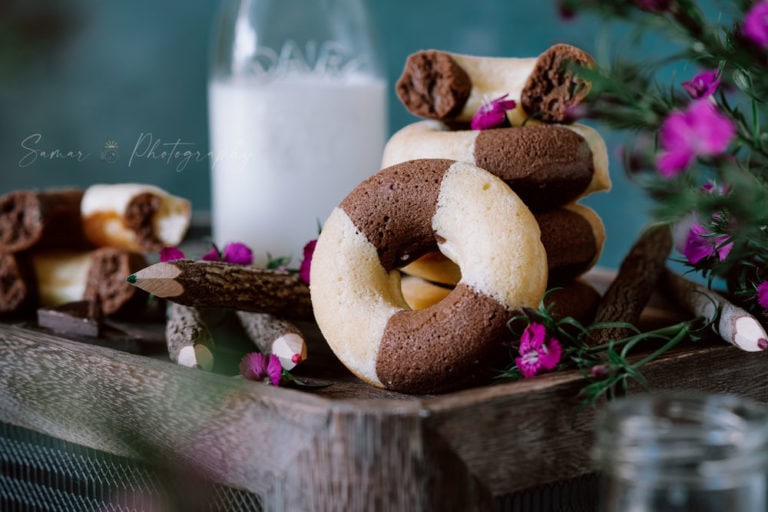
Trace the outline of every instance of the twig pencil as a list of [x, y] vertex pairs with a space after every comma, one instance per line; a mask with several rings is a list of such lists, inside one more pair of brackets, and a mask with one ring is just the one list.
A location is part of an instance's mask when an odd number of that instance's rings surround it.
[[7, 313], [14, 313], [33, 306], [36, 302], [37, 297], [34, 274], [28, 261], [17, 254], [0, 252], [0, 314]]
[[717, 331], [723, 340], [745, 351], [754, 352], [768, 349], [768, 335], [759, 321], [745, 310], [733, 304], [717, 293], [687, 279], [666, 268], [662, 275], [661, 284], [676, 302], [694, 315], [703, 317], [708, 321], [717, 320]]
[[214, 362], [214, 358], [211, 349], [213, 345], [213, 338], [200, 313], [193, 308], [170, 302], [165, 332], [170, 359], [184, 366], [199, 367], [205, 370], [212, 370]]
[[269, 313], [288, 318], [313, 319], [309, 288], [296, 274], [221, 262], [181, 260], [154, 264], [139, 271], [126, 278], [129, 283], [157, 296], [184, 305], [203, 308], [227, 308], [246, 311]]
[[290, 370], [307, 358], [307, 351], [304, 336], [298, 328], [289, 322], [266, 313], [260, 313], [237, 311], [236, 313], [248, 337], [254, 342], [261, 352], [266, 354], [270, 353], [278, 357], [284, 369]]
[[[622, 262], [618, 274], [605, 293], [598, 306], [594, 322], [625, 322], [636, 324], [642, 312], [658, 282], [672, 248], [673, 240], [668, 226], [663, 225], [651, 228], [640, 236]], [[606, 328], [593, 331], [590, 337], [590, 343], [596, 345], [624, 338], [632, 334], [631, 330], [616, 328]]]

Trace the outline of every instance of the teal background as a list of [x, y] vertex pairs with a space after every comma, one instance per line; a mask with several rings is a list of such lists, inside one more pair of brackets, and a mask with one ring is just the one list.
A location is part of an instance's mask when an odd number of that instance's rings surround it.
[[[205, 155], [208, 151], [206, 91], [207, 75], [207, 50], [217, 2], [210, 0], [134, 0], [130, 1], [72, 0], [66, 1], [11, 1], [0, 8], [0, 193], [16, 188], [88, 184], [98, 182], [147, 181], [192, 199], [195, 211], [203, 214], [210, 208], [208, 160], [192, 161], [181, 171], [177, 163], [143, 158], [129, 163], [128, 158], [141, 136], [169, 144], [181, 140]], [[390, 91], [408, 54], [423, 47], [490, 56], [535, 56], [555, 42], [567, 42], [584, 48], [599, 60], [608, 58], [607, 50], [651, 53], [665, 44], [659, 41], [643, 50], [617, 36], [623, 30], [604, 27], [599, 20], [583, 18], [567, 21], [559, 19], [555, 2], [426, 0], [368, 0], [373, 27], [385, 59]], [[624, 135], [604, 130], [612, 158], [613, 191], [590, 197], [583, 202], [595, 208], [605, 221], [608, 237], [601, 265], [616, 267], [646, 220], [649, 206], [641, 191], [628, 183], [615, 156]], [[24, 140], [37, 134], [41, 137], [36, 148], [91, 153], [84, 161], [38, 159], [29, 165]], [[389, 109], [390, 132], [414, 120], [391, 93]], [[99, 158], [107, 140], [118, 142], [119, 159], [111, 164]], [[20, 19], [31, 18], [21, 35], [14, 28]], [[10, 55], [8, 41], [18, 42], [16, 53]]]

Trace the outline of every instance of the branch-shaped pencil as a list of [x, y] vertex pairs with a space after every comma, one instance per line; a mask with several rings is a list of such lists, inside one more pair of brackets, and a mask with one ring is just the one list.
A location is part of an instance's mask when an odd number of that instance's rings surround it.
[[221, 262], [182, 260], [158, 263], [143, 269], [128, 277], [128, 282], [154, 295], [184, 305], [203, 308], [228, 308], [238, 310], [269, 313], [288, 318], [307, 319], [313, 318], [309, 289], [297, 274]]
[[213, 338], [199, 311], [194, 308], [170, 302], [165, 332], [168, 350], [171, 360], [184, 366], [193, 367], [199, 367], [205, 370], [212, 370], [214, 362], [214, 357], [212, 352]]
[[[642, 234], [632, 247], [622, 262], [617, 276], [607, 290], [598, 306], [594, 322], [624, 322], [636, 324], [653, 291], [656, 287], [672, 248], [673, 243], [671, 233], [667, 225], [653, 227]], [[596, 345], [624, 338], [632, 334], [628, 329], [612, 328], [596, 329], [590, 337], [590, 343]]]
[[661, 278], [661, 284], [674, 301], [696, 316], [704, 317], [708, 321], [717, 320], [717, 331], [723, 340], [745, 351], [754, 352], [768, 349], [768, 335], [759, 321], [745, 310], [731, 303], [719, 294], [666, 269]]
[[246, 333], [262, 353], [269, 354], [270, 353], [278, 357], [284, 369], [290, 370], [307, 358], [307, 351], [304, 336], [298, 328], [289, 322], [266, 313], [260, 313], [237, 311], [236, 313]]

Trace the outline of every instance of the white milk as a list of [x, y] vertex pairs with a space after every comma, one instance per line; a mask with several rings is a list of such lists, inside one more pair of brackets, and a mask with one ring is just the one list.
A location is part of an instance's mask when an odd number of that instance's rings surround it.
[[209, 109], [213, 157], [212, 174], [212, 210], [213, 236], [219, 248], [232, 240], [248, 244], [253, 250], [257, 264], [264, 265], [268, 251], [272, 256], [292, 256], [291, 267], [298, 267], [305, 243], [317, 237], [317, 225], [325, 220], [335, 206], [362, 180], [378, 171], [386, 135], [386, 86], [383, 80], [368, 78], [329, 79], [310, 75], [301, 75], [263, 83], [240, 81], [213, 81], [209, 87]]

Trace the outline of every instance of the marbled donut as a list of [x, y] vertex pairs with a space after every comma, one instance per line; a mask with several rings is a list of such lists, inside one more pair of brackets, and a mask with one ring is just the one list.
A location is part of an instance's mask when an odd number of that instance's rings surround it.
[[[561, 285], [584, 273], [595, 265], [600, 257], [605, 240], [605, 228], [599, 216], [590, 208], [577, 204], [570, 204], [556, 209], [536, 213], [535, 217], [541, 231], [541, 240], [546, 252], [549, 278], [548, 287]], [[439, 252], [435, 251], [420, 257], [402, 268], [405, 274], [420, 277], [432, 282], [448, 285], [453, 285], [461, 280], [461, 273], [459, 267]]]
[[[527, 206], [500, 179], [474, 165], [447, 160], [417, 160], [386, 168], [362, 183], [335, 208], [325, 223], [317, 243], [311, 268], [311, 297], [316, 321], [336, 356], [357, 376], [372, 385], [402, 392], [423, 393], [449, 390], [483, 369], [487, 358], [507, 332], [506, 323], [513, 310], [521, 306], [535, 307], [543, 296], [547, 279], [546, 258], [537, 223]], [[443, 301], [420, 311], [410, 311], [401, 294], [399, 267], [436, 248], [459, 265], [463, 278]]]
[[384, 150], [382, 166], [386, 167], [410, 160], [425, 158], [445, 158], [472, 163], [496, 175], [506, 182], [532, 210], [550, 209], [595, 192], [611, 189], [605, 140], [594, 130], [584, 125], [536, 125], [485, 130], [467, 130], [451, 131], [444, 124], [434, 121], [423, 121], [406, 126], [391, 137]]
[[571, 116], [571, 109], [583, 101], [589, 92], [591, 84], [578, 76], [572, 64], [588, 67], [593, 65], [593, 59], [582, 50], [565, 44], [555, 44], [536, 58], [502, 58], [470, 56], [433, 50], [420, 51], [409, 56], [401, 76], [396, 85], [396, 91], [403, 105], [413, 114], [425, 118], [456, 122], [469, 121], [483, 104], [504, 95], [517, 102], [517, 108], [507, 113], [512, 125], [519, 125], [530, 116], [545, 122], [566, 122]]

